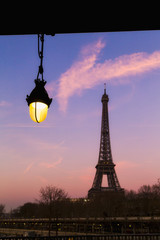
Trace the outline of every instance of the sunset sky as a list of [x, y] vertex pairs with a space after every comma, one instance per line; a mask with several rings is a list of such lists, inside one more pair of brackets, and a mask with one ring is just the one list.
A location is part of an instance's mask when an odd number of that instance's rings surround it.
[[95, 173], [99, 150], [102, 106], [101, 101], [105, 82], [109, 99], [109, 113], [111, 144], [113, 160], [116, 165], [116, 170], [121, 187], [130, 190], [136, 190], [144, 184], [155, 184], [160, 176], [160, 31], [140, 31], [135, 32], [89, 33], [67, 34], [58, 34], [53, 37], [45, 34], [44, 51], [44, 78], [47, 82], [46, 86], [49, 96], [53, 98], [46, 120], [39, 124], [32, 121], [29, 116], [29, 111], [25, 96], [30, 93], [34, 87], [34, 80], [37, 75], [39, 60], [37, 50], [37, 35], [0, 36], [0, 172], [0, 203], [6, 204], [6, 209], [10, 210], [29, 201], [36, 201], [41, 186], [51, 185], [63, 188], [72, 197], [85, 197], [92, 184]]

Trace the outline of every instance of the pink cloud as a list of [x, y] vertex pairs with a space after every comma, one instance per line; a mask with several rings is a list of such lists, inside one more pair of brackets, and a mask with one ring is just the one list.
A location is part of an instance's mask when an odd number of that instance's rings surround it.
[[10, 103], [6, 101], [2, 100], [1, 102], [0, 100], [0, 107], [6, 107], [11, 106], [11, 103]]
[[[76, 94], [80, 94], [84, 89], [88, 89], [93, 87], [104, 82], [112, 80], [111, 83], [116, 84], [126, 84], [129, 80], [124, 77], [145, 73], [160, 67], [160, 51], [156, 51], [151, 54], [149, 54], [142, 52], [135, 53], [128, 55], [123, 55], [118, 57], [118, 58], [106, 60], [102, 63], [98, 62], [98, 58], [100, 53], [105, 46], [102, 40], [98, 40], [98, 41], [87, 46], [82, 49], [80, 53], [78, 58], [67, 71], [62, 74], [58, 80], [59, 81], [57, 97], [61, 110], [64, 111], [67, 109], [68, 100], [72, 95]], [[47, 88], [52, 90], [52, 81]]]
[[49, 169], [50, 168], [54, 168], [62, 162], [62, 158], [59, 158], [58, 160], [52, 163], [45, 162], [41, 162], [39, 165], [42, 167]]
[[30, 171], [34, 164], [34, 162], [32, 162], [25, 168], [24, 173], [24, 174], [28, 173]]

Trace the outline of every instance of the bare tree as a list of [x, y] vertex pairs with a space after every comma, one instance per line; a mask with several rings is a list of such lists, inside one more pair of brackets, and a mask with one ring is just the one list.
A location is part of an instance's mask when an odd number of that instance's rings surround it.
[[[68, 198], [68, 194], [62, 189], [51, 185], [49, 185], [45, 187], [40, 189], [40, 198], [39, 202], [47, 206], [49, 217], [49, 235], [50, 237], [51, 227], [51, 219], [54, 209], [54, 213], [56, 217], [58, 217], [56, 213], [56, 211], [55, 204], [60, 201], [64, 200]], [[56, 231], [56, 236], [57, 234], [57, 229]]]
[[40, 201], [46, 204], [51, 204], [53, 202], [63, 200], [67, 198], [68, 196], [68, 195], [63, 189], [55, 187], [56, 186], [49, 185], [44, 188], [42, 187], [40, 190]]

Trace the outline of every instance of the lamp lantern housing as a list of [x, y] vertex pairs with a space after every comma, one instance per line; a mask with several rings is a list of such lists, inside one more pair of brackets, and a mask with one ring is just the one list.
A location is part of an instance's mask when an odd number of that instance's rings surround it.
[[36, 80], [34, 81], [36, 86], [35, 87], [32, 91], [28, 97], [28, 94], [26, 100], [27, 102], [29, 107], [29, 111], [31, 119], [34, 121], [39, 123], [40, 122], [44, 121], [47, 115], [47, 112], [50, 105], [52, 101], [52, 98], [49, 98], [48, 94], [45, 88], [46, 81], [38, 79], [34, 79]]

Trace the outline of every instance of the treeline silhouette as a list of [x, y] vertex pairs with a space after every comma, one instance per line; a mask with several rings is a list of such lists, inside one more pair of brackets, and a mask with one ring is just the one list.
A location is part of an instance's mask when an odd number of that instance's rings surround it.
[[39, 199], [35, 202], [28, 202], [21, 206], [15, 209], [10, 213], [11, 217], [30, 218], [58, 218], [69, 217], [67, 218], [76, 217], [99, 217], [136, 216], [160, 216], [160, 179], [158, 182], [152, 186], [148, 185], [142, 185], [137, 192], [133, 191], [124, 191], [124, 193], [112, 192], [106, 192], [95, 197], [90, 199], [86, 198], [73, 199], [68, 197], [68, 194], [62, 189], [51, 186], [47, 186], [40, 189], [40, 195]]

